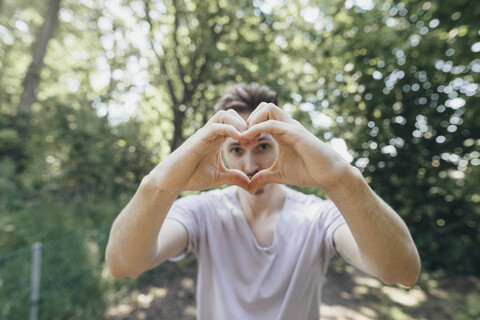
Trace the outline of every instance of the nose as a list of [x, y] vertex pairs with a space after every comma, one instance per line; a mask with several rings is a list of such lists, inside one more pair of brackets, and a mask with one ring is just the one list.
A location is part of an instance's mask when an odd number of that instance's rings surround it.
[[259, 171], [259, 165], [255, 155], [248, 151], [244, 158], [244, 171], [247, 175], [251, 177], [252, 176]]

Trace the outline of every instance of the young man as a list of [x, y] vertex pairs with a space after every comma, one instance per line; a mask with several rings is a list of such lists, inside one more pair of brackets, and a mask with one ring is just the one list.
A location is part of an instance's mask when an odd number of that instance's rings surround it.
[[[327, 145], [277, 107], [277, 95], [266, 87], [255, 84], [241, 84], [232, 88], [216, 103], [218, 112], [180, 147], [167, 157], [143, 179], [135, 195], [113, 223], [107, 250], [106, 260], [113, 277], [135, 277], [169, 259], [179, 260], [190, 250], [198, 257], [197, 319], [319, 319], [319, 297], [318, 290], [330, 259], [336, 253], [349, 263], [389, 284], [398, 283], [408, 286], [414, 285], [419, 273], [420, 260], [410, 233], [399, 216], [372, 191], [359, 172]], [[324, 200], [292, 190], [283, 185], [317, 186], [323, 189], [331, 200]], [[175, 200], [183, 190], [204, 190], [224, 184], [234, 185], [229, 187], [205, 192]]]

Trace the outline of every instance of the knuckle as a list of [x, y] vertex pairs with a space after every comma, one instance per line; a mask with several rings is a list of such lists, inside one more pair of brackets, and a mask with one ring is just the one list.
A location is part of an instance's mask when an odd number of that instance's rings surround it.
[[216, 132], [223, 126], [220, 123], [216, 122], [214, 124], [213, 122], [210, 126], [210, 130], [214, 132]]
[[268, 107], [272, 109], [277, 109], [278, 107], [273, 103], [268, 103]]
[[267, 106], [268, 110], [270, 111], [274, 111], [278, 108], [277, 107], [276, 105], [272, 103], [268, 103]]
[[212, 123], [216, 123], [220, 121], [221, 121], [222, 117], [223, 118], [225, 111], [223, 110], [219, 110], [218, 112], [214, 114], [214, 116], [207, 122], [214, 124]]
[[261, 102], [258, 106], [257, 108], [263, 108], [269, 105], [267, 104], [269, 103], [263, 102]]
[[231, 127], [231, 125], [230, 124], [220, 123], [216, 123], [215, 125], [215, 129], [219, 130], [222, 129], [227, 129]]

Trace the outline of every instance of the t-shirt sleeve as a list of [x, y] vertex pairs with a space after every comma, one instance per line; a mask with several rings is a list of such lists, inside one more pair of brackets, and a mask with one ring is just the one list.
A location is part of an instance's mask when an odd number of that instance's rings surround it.
[[203, 224], [203, 212], [202, 207], [204, 206], [202, 202], [202, 197], [198, 195], [189, 195], [178, 199], [174, 202], [167, 216], [167, 219], [173, 219], [178, 221], [186, 228], [189, 238], [186, 250], [175, 257], [168, 260], [173, 261], [178, 261], [183, 259], [189, 251], [197, 255], [198, 249], [199, 233], [201, 232]]
[[334, 243], [333, 235], [336, 229], [342, 225], [346, 223], [344, 218], [338, 209], [335, 205], [331, 200], [324, 201], [323, 223], [325, 227], [325, 241], [326, 247], [330, 257], [337, 253]]

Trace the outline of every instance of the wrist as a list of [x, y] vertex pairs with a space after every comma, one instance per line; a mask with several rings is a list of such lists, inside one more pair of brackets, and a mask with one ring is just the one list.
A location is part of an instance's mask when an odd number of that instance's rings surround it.
[[346, 164], [329, 184], [321, 187], [327, 194], [331, 198], [336, 194], [343, 193], [347, 194], [351, 192], [359, 191], [359, 188], [362, 188], [362, 186], [368, 186], [368, 185], [364, 178], [359, 169], [349, 164]]

